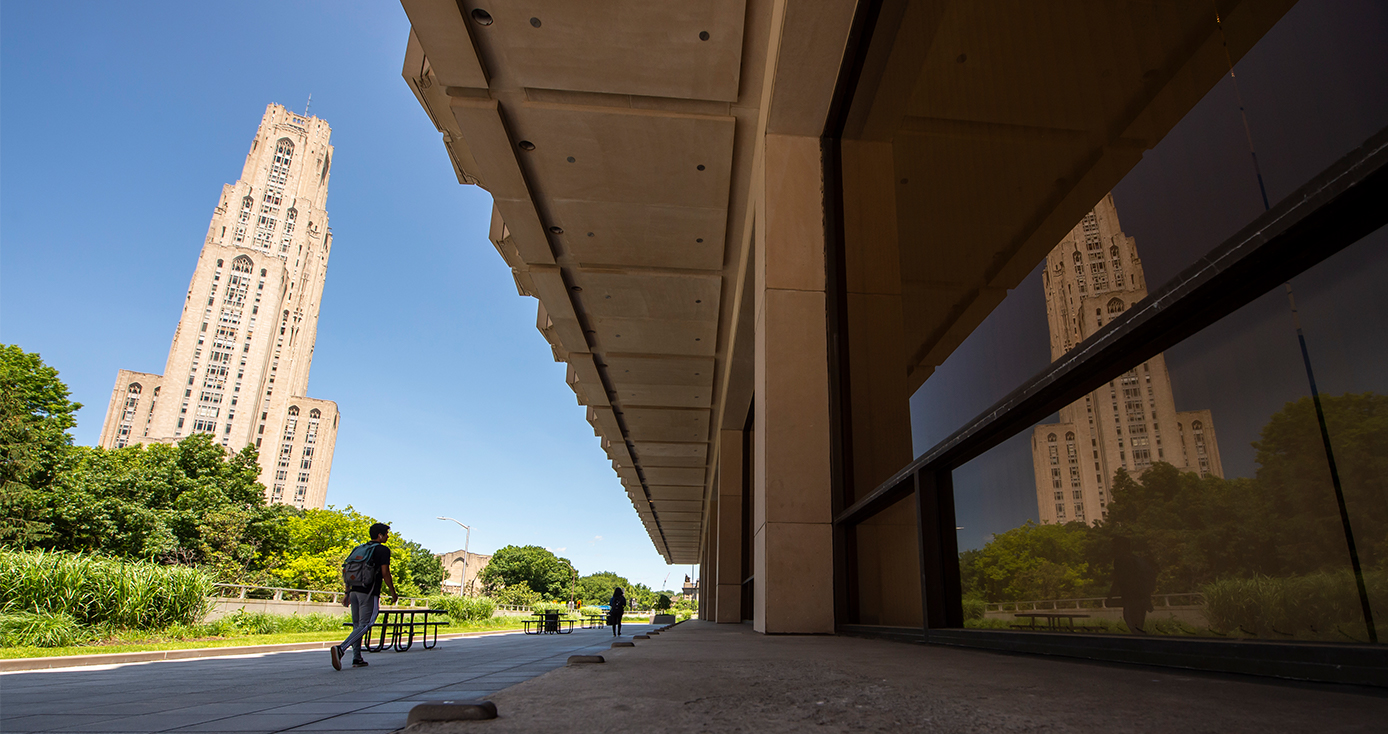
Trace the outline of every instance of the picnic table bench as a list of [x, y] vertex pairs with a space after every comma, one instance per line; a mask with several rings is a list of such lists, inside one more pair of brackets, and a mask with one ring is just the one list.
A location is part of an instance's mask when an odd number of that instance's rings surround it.
[[1024, 618], [1029, 619], [1029, 624], [1012, 624], [1012, 628], [1025, 629], [1035, 629], [1037, 619], [1044, 619], [1047, 624], [1046, 629], [1059, 631], [1067, 628], [1060, 625], [1061, 620], [1068, 621], [1068, 629], [1074, 629], [1074, 619], [1089, 618], [1089, 614], [1060, 612], [1018, 612], [1012, 615], [1016, 618]]
[[[450, 622], [429, 619], [429, 614], [444, 614], [447, 610], [423, 608], [381, 608], [379, 612], [380, 618], [368, 632], [363, 641], [363, 648], [369, 652], [379, 652], [391, 646], [398, 652], [408, 651], [412, 646], [417, 629], [421, 631], [421, 639], [424, 649], [433, 649], [438, 643], [438, 628]], [[431, 644], [429, 635], [430, 627], [433, 631], [433, 641]], [[343, 626], [351, 627], [353, 623], [347, 622]], [[424, 615], [422, 620], [416, 619], [417, 615]], [[395, 621], [390, 621], [393, 614]]]
[[593, 629], [604, 628], [607, 623], [607, 611], [599, 610], [594, 611], [582, 610], [584, 624], [582, 629]]
[[[570, 634], [573, 630], [574, 620], [568, 619], [561, 619], [557, 611], [551, 612], [538, 612], [534, 613], [535, 618], [522, 620], [524, 634], [536, 635], [541, 634]], [[567, 629], [563, 626], [567, 622]]]

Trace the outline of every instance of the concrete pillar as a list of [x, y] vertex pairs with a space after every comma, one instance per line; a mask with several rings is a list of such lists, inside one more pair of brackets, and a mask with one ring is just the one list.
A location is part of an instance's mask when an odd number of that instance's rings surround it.
[[757, 226], [755, 360], [754, 587], [754, 629], [764, 633], [830, 633], [834, 632], [830, 448], [824, 248], [822, 163], [818, 137], [766, 135]]
[[715, 620], [717, 615], [716, 609], [717, 603], [716, 592], [718, 581], [717, 547], [719, 540], [719, 511], [720, 499], [715, 489], [705, 510], [706, 523], [703, 541], [703, 551], [700, 559], [698, 597], [699, 619], [704, 620]]
[[714, 552], [713, 563], [716, 569], [716, 588], [711, 588], [709, 596], [714, 605], [712, 618], [719, 623], [741, 623], [742, 546], [741, 539], [742, 524], [743, 464], [743, 432], [735, 430], [721, 430], [718, 437], [719, 446], [715, 541], [712, 546]]

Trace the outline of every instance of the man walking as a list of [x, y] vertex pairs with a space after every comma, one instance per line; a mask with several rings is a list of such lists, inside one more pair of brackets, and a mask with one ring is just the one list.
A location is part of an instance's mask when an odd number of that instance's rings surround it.
[[369, 664], [362, 657], [361, 642], [368, 634], [379, 610], [383, 582], [391, 592], [391, 605], [399, 599], [389, 567], [391, 552], [384, 544], [389, 536], [389, 526], [376, 522], [369, 530], [371, 541], [355, 548], [343, 566], [344, 581], [347, 587], [343, 605], [351, 608], [353, 627], [351, 634], [340, 645], [330, 648], [331, 662], [334, 669], [341, 670], [341, 658], [347, 647], [351, 647], [353, 651], [352, 667], [365, 667]]

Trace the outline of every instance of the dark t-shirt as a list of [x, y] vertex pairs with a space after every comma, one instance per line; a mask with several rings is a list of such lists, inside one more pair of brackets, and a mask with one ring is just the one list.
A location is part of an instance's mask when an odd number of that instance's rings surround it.
[[359, 586], [353, 586], [350, 591], [367, 593], [378, 597], [381, 593], [383, 582], [382, 566], [387, 566], [390, 562], [391, 552], [389, 548], [383, 545], [377, 545], [373, 550], [372, 558], [367, 563], [376, 569], [375, 579], [370, 589]]

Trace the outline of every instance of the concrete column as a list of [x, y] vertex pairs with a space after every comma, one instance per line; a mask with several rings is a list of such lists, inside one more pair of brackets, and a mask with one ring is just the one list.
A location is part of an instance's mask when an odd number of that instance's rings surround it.
[[719, 577], [717, 559], [717, 551], [719, 540], [719, 511], [720, 499], [715, 489], [705, 510], [706, 524], [703, 541], [703, 551], [700, 558], [698, 600], [699, 618], [703, 620], [716, 620], [717, 597], [716, 592]]
[[891, 143], [843, 141], [841, 145], [845, 270], [847, 295], [853, 494], [846, 505], [866, 495], [913, 459], [907, 381], [895, 187], [896, 181]]
[[742, 430], [721, 430], [718, 437], [719, 446], [716, 517], [716, 536], [712, 545], [717, 587], [711, 590], [710, 597], [714, 604], [713, 619], [720, 623], [740, 623], [742, 618], [741, 595], [742, 570], [741, 565], [743, 549], [741, 539], [742, 522], [743, 464]]
[[754, 629], [764, 633], [830, 633], [834, 632], [830, 448], [824, 249], [823, 187], [819, 138], [803, 136], [766, 135], [762, 172], [763, 188], [757, 223], [755, 362], [754, 585]]

